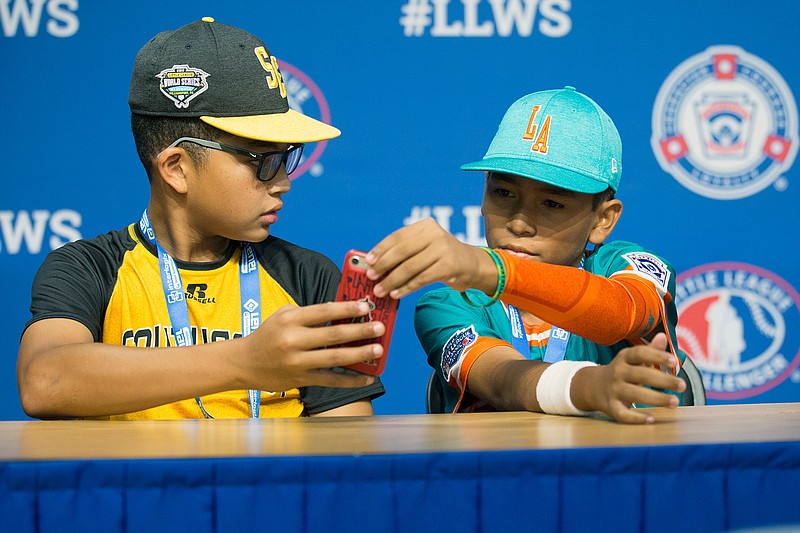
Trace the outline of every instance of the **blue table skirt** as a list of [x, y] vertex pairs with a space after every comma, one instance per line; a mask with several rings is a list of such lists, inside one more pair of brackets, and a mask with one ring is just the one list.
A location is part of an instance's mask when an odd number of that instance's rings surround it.
[[289, 533], [310, 531], [375, 532], [433, 531], [488, 532], [551, 531], [678, 532], [719, 531], [779, 524], [800, 524], [800, 442], [703, 445], [350, 456], [256, 457], [153, 460], [96, 460], [0, 463], [0, 529], [18, 532], [113, 531], [227, 532], [270, 531]]

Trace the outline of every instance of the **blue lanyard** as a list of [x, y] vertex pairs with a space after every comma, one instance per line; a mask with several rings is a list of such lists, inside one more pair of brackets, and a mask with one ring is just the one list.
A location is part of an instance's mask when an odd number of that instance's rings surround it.
[[[512, 340], [512, 346], [525, 357], [530, 359], [531, 354], [520, 311], [514, 306], [510, 304], [506, 304], [508, 316], [511, 328]], [[557, 326], [553, 325], [550, 330], [548, 343], [543, 360], [544, 362], [553, 363], [563, 360], [565, 356], [568, 343], [571, 333]], [[582, 257], [578, 268], [584, 269], [584, 257]]]
[[[544, 362], [553, 363], [563, 360], [565, 355], [567, 346], [570, 336], [570, 332], [556, 326], [551, 326], [548, 343], [543, 360]], [[529, 359], [531, 354], [520, 311], [511, 304], [506, 304], [510, 323], [511, 323], [512, 345], [515, 349]]]
[[527, 358], [530, 358], [530, 348], [525, 331], [524, 325], [521, 314], [517, 308], [510, 304], [506, 305], [511, 328], [512, 338], [512, 346]]
[[[157, 241], [148, 216], [146, 208], [139, 223], [141, 232], [157, 250], [162, 286], [177, 346], [191, 346], [193, 342], [187, 304], [180, 274], [174, 259], [165, 251]], [[242, 319], [242, 335], [246, 336], [260, 326], [260, 289], [257, 260], [252, 245], [248, 243], [243, 243], [239, 262], [241, 311]], [[252, 418], [258, 418], [260, 410], [260, 390], [249, 390], [248, 394]], [[204, 416], [209, 419], [215, 418], [204, 408], [201, 398], [197, 397], [195, 399]]]

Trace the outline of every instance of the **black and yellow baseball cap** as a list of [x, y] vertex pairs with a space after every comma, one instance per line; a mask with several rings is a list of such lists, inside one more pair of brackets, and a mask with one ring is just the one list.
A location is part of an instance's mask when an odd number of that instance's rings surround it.
[[317, 142], [340, 136], [338, 129], [289, 108], [286, 89], [277, 60], [262, 41], [252, 34], [232, 26], [215, 22], [212, 18], [206, 17], [175, 30], [161, 32], [141, 48], [135, 61], [130, 87], [129, 104], [132, 113], [153, 116], [180, 117], [195, 117], [223, 131], [241, 137], [270, 142], [293, 143]]

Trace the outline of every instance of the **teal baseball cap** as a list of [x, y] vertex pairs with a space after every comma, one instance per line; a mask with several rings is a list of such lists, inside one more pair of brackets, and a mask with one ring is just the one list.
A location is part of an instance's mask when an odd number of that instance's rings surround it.
[[592, 99], [568, 86], [562, 89], [541, 91], [524, 96], [512, 104], [506, 112], [490, 145], [482, 160], [462, 165], [461, 170], [478, 170], [518, 175], [576, 192], [594, 194], [610, 188], [617, 192], [622, 172], [622, 148], [620, 136], [611, 118]]

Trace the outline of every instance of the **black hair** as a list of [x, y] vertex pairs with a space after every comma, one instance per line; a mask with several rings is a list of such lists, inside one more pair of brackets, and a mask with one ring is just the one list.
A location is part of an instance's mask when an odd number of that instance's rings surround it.
[[[144, 115], [131, 113], [131, 127], [138, 155], [150, 180], [154, 161], [157, 155], [177, 139], [181, 137], [195, 137], [210, 140], [218, 140], [222, 133], [219, 129], [213, 127], [203, 122], [198, 118], [180, 118]], [[192, 143], [183, 143], [182, 146], [197, 165], [201, 166], [206, 161], [207, 151], [200, 146]]]
[[615, 198], [615, 192], [610, 186], [607, 189], [599, 193], [594, 194], [592, 200], [592, 209], [595, 210], [598, 206], [607, 201], [611, 200]]

